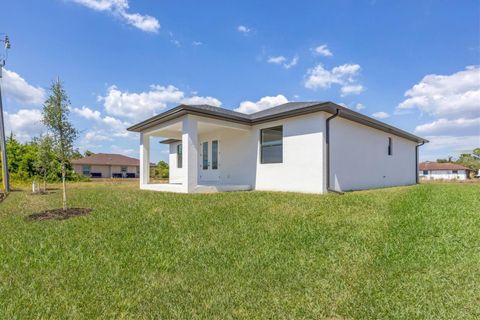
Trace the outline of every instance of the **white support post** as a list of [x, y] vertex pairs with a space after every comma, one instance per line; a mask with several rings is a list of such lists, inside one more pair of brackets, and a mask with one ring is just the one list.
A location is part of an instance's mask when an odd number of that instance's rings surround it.
[[182, 150], [183, 154], [182, 165], [184, 172], [184, 181], [183, 186], [184, 192], [190, 193], [194, 191], [197, 186], [198, 182], [198, 129], [197, 120], [188, 115], [182, 120]]
[[145, 185], [149, 183], [150, 173], [150, 141], [149, 136], [143, 133], [140, 133], [140, 188], [142, 188], [142, 185]]

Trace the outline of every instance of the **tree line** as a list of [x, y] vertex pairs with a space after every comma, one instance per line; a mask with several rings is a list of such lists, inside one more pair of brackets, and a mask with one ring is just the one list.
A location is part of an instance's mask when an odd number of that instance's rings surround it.
[[[52, 147], [52, 138], [48, 135], [44, 135], [34, 138], [30, 141], [23, 143], [17, 140], [12, 132], [6, 141], [7, 149], [8, 168], [11, 180], [22, 182], [31, 181], [34, 179], [40, 179], [49, 182], [61, 182], [61, 162], [55, 154]], [[75, 174], [69, 161], [66, 166], [67, 174], [67, 180], [81, 180], [82, 176]], [[78, 159], [87, 155], [81, 154], [76, 148], [72, 154], [72, 159]], [[2, 181], [2, 176], [0, 176], [0, 181]]]
[[480, 148], [476, 148], [470, 153], [464, 153], [459, 156], [456, 160], [451, 156], [441, 159], [437, 159], [437, 163], [457, 163], [477, 172], [477, 174], [480, 169]]

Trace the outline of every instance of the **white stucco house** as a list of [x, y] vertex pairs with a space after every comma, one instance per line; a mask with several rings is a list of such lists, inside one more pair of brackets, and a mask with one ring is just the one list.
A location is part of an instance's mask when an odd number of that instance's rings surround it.
[[454, 163], [447, 163], [427, 162], [423, 162], [419, 164], [419, 178], [427, 180], [465, 180], [469, 178], [470, 169], [462, 165]]
[[[186, 193], [247, 190], [287, 191], [311, 193], [323, 193], [331, 191], [343, 191], [415, 184], [418, 180], [418, 147], [429, 141], [331, 102], [292, 102], [251, 114], [245, 114], [222, 108], [206, 105], [181, 105], [130, 127], [129, 131], [140, 133], [140, 189]], [[160, 137], [169, 145], [170, 179], [168, 184], [149, 183], [150, 137]]]

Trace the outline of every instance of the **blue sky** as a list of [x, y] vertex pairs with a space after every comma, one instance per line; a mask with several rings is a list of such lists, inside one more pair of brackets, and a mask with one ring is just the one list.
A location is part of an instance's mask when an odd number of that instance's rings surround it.
[[[24, 141], [42, 132], [40, 110], [49, 84], [58, 76], [64, 81], [72, 106], [71, 119], [82, 134], [76, 144], [81, 150], [123, 153], [138, 157], [138, 135], [125, 132], [125, 127], [184, 102], [202, 102], [250, 113], [288, 101], [330, 100], [432, 140], [421, 151], [421, 161], [454, 155], [480, 145], [480, 1], [472, 1], [260, 1], [146, 1], [124, 0], [49, 0], [42, 1], [1, 0], [0, 32], [8, 33], [12, 44], [2, 82], [8, 130]], [[158, 146], [154, 152], [153, 160], [166, 159], [165, 150]]]

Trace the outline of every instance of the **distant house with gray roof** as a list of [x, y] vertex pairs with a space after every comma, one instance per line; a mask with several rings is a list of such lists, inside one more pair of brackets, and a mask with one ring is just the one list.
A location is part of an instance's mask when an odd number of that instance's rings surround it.
[[138, 178], [140, 169], [139, 170], [140, 165], [138, 159], [133, 158], [119, 154], [96, 153], [92, 155], [71, 161], [74, 170], [77, 174], [92, 178]]

